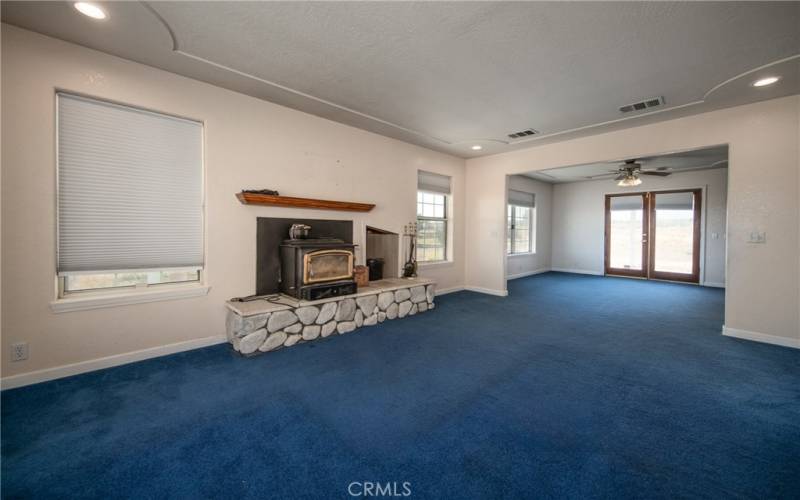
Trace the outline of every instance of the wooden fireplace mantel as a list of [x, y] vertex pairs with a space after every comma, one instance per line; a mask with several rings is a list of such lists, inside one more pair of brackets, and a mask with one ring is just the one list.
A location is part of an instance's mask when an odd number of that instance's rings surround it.
[[367, 212], [371, 211], [375, 206], [374, 204], [351, 202], [325, 200], [305, 198], [282, 196], [260, 194], [254, 193], [240, 192], [235, 195], [242, 204], [251, 205], [274, 206], [295, 208], [322, 209], [344, 211]]

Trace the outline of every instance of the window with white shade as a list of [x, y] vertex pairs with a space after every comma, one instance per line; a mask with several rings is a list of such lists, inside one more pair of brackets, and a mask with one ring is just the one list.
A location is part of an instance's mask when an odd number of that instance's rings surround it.
[[417, 211], [417, 261], [422, 262], [436, 262], [448, 260], [448, 246], [449, 216], [450, 177], [423, 171], [418, 171]]
[[519, 191], [509, 190], [507, 212], [507, 254], [518, 254], [531, 253], [535, 252], [535, 194]]
[[203, 238], [203, 124], [198, 122], [135, 108], [59, 92], [58, 97], [58, 231], [57, 268], [61, 293], [124, 287], [137, 287], [199, 280], [204, 261]]

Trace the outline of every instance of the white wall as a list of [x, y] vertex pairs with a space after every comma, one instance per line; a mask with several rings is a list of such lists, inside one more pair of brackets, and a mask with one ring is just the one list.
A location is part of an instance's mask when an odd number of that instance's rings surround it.
[[[2, 376], [7, 376], [224, 334], [224, 301], [231, 297], [255, 293], [256, 216], [353, 219], [360, 236], [355, 243], [363, 244], [362, 234], [366, 224], [398, 232], [416, 216], [417, 168], [452, 176], [454, 195], [454, 263], [423, 269], [420, 274], [437, 279], [440, 289], [464, 285], [464, 202], [465, 172], [463, 160], [356, 129], [176, 75], [12, 27], [2, 25], [2, 270]], [[206, 276], [212, 291], [205, 297], [58, 314], [48, 308], [55, 295], [55, 91], [59, 88], [205, 121], [207, 181], [207, 229]], [[241, 188], [272, 188], [288, 195], [377, 203], [376, 209], [366, 214], [244, 206], [234, 196]], [[10, 343], [24, 341], [30, 344], [29, 361], [8, 363]]]
[[[800, 163], [798, 145], [800, 109], [800, 96], [791, 96], [622, 130], [475, 159], [467, 160], [467, 177], [466, 278], [468, 286], [505, 293], [504, 225], [506, 175], [626, 157], [639, 157], [724, 144], [729, 144], [727, 235], [727, 270], [725, 324], [728, 329], [759, 334], [800, 344], [800, 329], [798, 325], [798, 306], [800, 302], [798, 244], [798, 196], [800, 185]], [[767, 244], [748, 244], [749, 235], [754, 230], [767, 231]]]
[[536, 207], [535, 240], [535, 252], [528, 254], [507, 255], [507, 263], [506, 267], [507, 277], [511, 279], [549, 270], [551, 266], [551, 252], [553, 185], [515, 174], [508, 177], [508, 188], [534, 194]]
[[727, 192], [727, 168], [676, 173], [668, 177], [657, 177], [643, 176], [643, 184], [635, 188], [620, 188], [612, 180], [602, 180], [556, 184], [553, 191], [553, 254], [552, 265], [554, 269], [597, 274], [604, 274], [605, 194], [629, 191], [653, 191], [673, 189], [703, 189], [701, 204], [702, 219], [704, 230], [701, 239], [701, 283], [713, 286], [723, 286], [725, 282], [725, 216]]

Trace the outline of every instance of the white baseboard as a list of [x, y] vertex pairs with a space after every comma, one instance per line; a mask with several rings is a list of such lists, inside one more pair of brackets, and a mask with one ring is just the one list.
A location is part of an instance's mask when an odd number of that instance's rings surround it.
[[209, 346], [227, 342], [226, 335], [220, 335], [186, 341], [95, 359], [11, 376], [0, 379], [0, 386], [3, 390], [20, 387], [79, 374], [116, 366]]
[[727, 327], [723, 325], [722, 334], [726, 336], [759, 342], [800, 349], [800, 339], [795, 339], [744, 330], [731, 328]]
[[702, 286], [720, 288], [725, 288], [725, 284], [723, 283], [708, 282], [704, 282], [703, 281]]
[[552, 268], [551, 271], [578, 274], [597, 275], [601, 276], [605, 273], [591, 270], [576, 269], [558, 268]]
[[543, 268], [541, 269], [519, 273], [507, 276], [507, 280], [511, 280], [529, 276], [539, 274], [550, 271], [550, 268]]
[[447, 288], [443, 289], [439, 290], [439, 289], [435, 290], [435, 296], [445, 295], [451, 293], [462, 291], [466, 288], [459, 286], [456, 287]]
[[467, 286], [463, 289], [470, 291], [487, 294], [497, 296], [504, 297], [508, 295], [508, 290], [498, 290], [485, 288], [481, 287], [471, 286]]

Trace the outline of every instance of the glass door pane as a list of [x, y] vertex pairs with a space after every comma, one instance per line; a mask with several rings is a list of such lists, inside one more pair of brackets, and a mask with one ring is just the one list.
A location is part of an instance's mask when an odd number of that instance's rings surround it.
[[695, 222], [695, 192], [682, 192], [678, 193], [653, 193], [654, 199], [652, 217], [653, 248], [652, 253], [652, 269], [654, 275], [658, 273], [670, 275], [674, 274], [690, 276], [695, 275], [698, 246], [695, 240], [698, 236]]
[[612, 273], [616, 272], [624, 274], [643, 275], [647, 269], [643, 259], [643, 246], [645, 239], [645, 222], [644, 197], [640, 194], [627, 196], [609, 196], [607, 219], [608, 217], [608, 232], [607, 253], [608, 272]]

